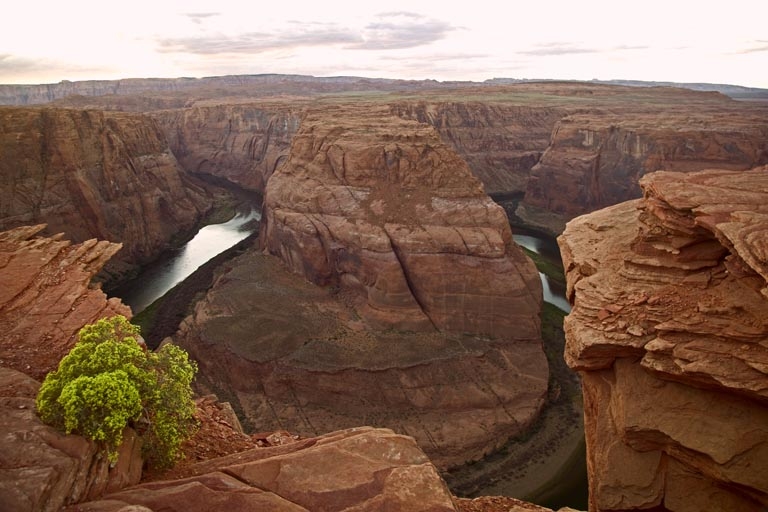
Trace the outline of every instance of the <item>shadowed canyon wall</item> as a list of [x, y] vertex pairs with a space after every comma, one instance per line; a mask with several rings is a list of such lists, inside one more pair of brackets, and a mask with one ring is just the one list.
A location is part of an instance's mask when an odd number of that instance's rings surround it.
[[169, 148], [163, 132], [154, 120], [142, 114], [43, 108], [2, 108], [0, 112], [0, 145], [3, 157], [0, 162], [0, 229], [29, 224], [46, 223], [48, 233], [64, 232], [69, 239], [78, 242], [93, 238], [122, 242], [123, 247], [111, 267], [117, 272], [151, 260], [169, 246], [173, 238], [193, 228], [210, 206], [210, 200], [205, 191], [186, 176]]
[[566, 319], [566, 361], [582, 375], [590, 484], [590, 510], [756, 511], [768, 508], [768, 260], [766, 256], [768, 224], [768, 166], [740, 172], [713, 170], [685, 174], [666, 172], [652, 173], [641, 180], [645, 198], [610, 207], [572, 220], [559, 239], [568, 279], [568, 294], [575, 307]]
[[300, 125], [301, 108], [285, 105], [253, 104], [231, 105], [202, 106], [153, 114], [166, 133], [172, 150], [182, 167], [189, 172], [211, 174], [228, 180], [246, 189], [263, 193], [268, 179], [287, 155], [291, 140]]

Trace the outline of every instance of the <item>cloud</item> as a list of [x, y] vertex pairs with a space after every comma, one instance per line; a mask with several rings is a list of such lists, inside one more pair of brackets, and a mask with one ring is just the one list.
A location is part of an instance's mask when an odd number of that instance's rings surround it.
[[357, 43], [361, 40], [359, 34], [333, 24], [291, 22], [287, 30], [276, 32], [254, 32], [231, 35], [218, 35], [177, 38], [162, 38], [157, 40], [160, 53], [188, 53], [202, 55], [210, 55], [231, 53], [246, 54], [255, 54], [273, 50], [286, 49], [304, 46], [318, 46]]
[[400, 11], [383, 13], [377, 15], [378, 20], [369, 24], [363, 30], [363, 42], [348, 47], [352, 49], [388, 50], [411, 48], [429, 44], [444, 38], [448, 32], [458, 29], [447, 22], [428, 18], [416, 13]]
[[212, 17], [220, 16], [222, 14], [218, 12], [202, 12], [198, 13], [183, 13], [180, 15], [187, 17], [192, 21], [197, 24], [201, 24], [204, 19]]
[[[740, 54], [745, 54], [763, 52], [767, 52], [768, 50], [768, 45], [762, 45], [764, 46], [760, 46], [747, 49], [737, 52], [735, 53]], [[760, 42], [767, 42], [765, 41], [757, 41]]]
[[517, 51], [518, 54], [534, 56], [554, 56], [574, 54], [597, 53], [599, 50], [581, 47], [572, 43], [554, 42], [549, 43], [544, 43], [536, 45], [536, 47], [530, 50], [521, 51]]
[[615, 46], [611, 48], [614, 50], [643, 50], [651, 48], [649, 46], [641, 45], [618, 45], [620, 46]]
[[16, 57], [10, 54], [0, 54], [0, 72], [4, 74], [10, 74], [28, 71], [38, 69], [42, 67], [39, 61], [32, 59]]

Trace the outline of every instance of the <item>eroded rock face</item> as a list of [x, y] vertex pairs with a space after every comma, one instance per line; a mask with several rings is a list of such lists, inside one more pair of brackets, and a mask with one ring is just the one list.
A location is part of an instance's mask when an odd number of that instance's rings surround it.
[[189, 468], [189, 477], [179, 480], [152, 482], [106, 496], [100, 501], [78, 505], [74, 510], [85, 512], [113, 511], [127, 505], [139, 505], [154, 510], [177, 510], [194, 511], [227, 510], [234, 512], [252, 510], [297, 511], [323, 511], [342, 510], [371, 511], [382, 510], [447, 512], [455, 510], [451, 495], [435, 468], [411, 438], [394, 434], [391, 430], [362, 427], [272, 448], [259, 448], [204, 462]]
[[486, 196], [479, 181], [473, 177], [464, 160], [444, 145], [431, 127], [394, 118], [373, 109], [352, 109], [336, 108], [308, 113], [293, 143], [289, 159], [270, 180], [265, 200], [261, 244], [272, 254], [278, 255], [290, 268], [316, 284], [337, 286], [360, 297], [359, 312], [370, 326], [425, 331], [435, 330], [479, 334], [495, 338], [535, 339], [539, 337], [538, 313], [541, 302], [541, 288], [534, 265], [513, 242], [504, 211]]
[[37, 236], [46, 226], [39, 225], [19, 228], [0, 233], [0, 330], [3, 334], [0, 344], [0, 365], [21, 371], [39, 380], [58, 366], [59, 361], [74, 345], [77, 332], [85, 325], [101, 318], [120, 314], [130, 318], [130, 309], [115, 298], [110, 299], [99, 289], [90, 287], [91, 279], [120, 248], [119, 244], [103, 241], [89, 240], [80, 244], [74, 244], [59, 237], [43, 237]]
[[287, 155], [291, 140], [298, 128], [300, 117], [300, 109], [286, 104], [274, 105], [264, 103], [259, 105], [245, 104], [200, 106], [193, 108], [153, 114], [168, 135], [170, 147], [181, 165], [189, 172], [211, 174], [228, 180], [246, 189], [263, 193], [268, 179]]
[[290, 159], [269, 179], [260, 239], [271, 255], [251, 252], [233, 260], [183, 325], [177, 341], [200, 361], [202, 384], [238, 406], [253, 431], [287, 430], [306, 436], [367, 424], [389, 427], [414, 437], [439, 468], [446, 468], [481, 458], [530, 425], [545, 400], [548, 370], [539, 335], [540, 280], [534, 266], [513, 243], [504, 212], [486, 196], [464, 162], [442, 143], [432, 127], [390, 116], [385, 106], [362, 109], [334, 108], [308, 114], [293, 142]]
[[745, 170], [768, 162], [768, 111], [759, 107], [748, 109], [725, 101], [720, 108], [710, 105], [695, 105], [683, 110], [666, 110], [662, 112], [625, 111], [618, 113], [600, 111], [566, 116], [556, 124], [548, 147], [532, 170], [524, 201], [516, 213], [523, 219], [556, 234], [562, 232], [566, 221], [582, 214], [641, 196], [639, 180], [647, 173], [662, 169], [670, 171], [689, 172], [710, 167], [733, 170]]
[[582, 374], [590, 483], [590, 510], [635, 510], [653, 507], [673, 511], [715, 510], [734, 511], [764, 510], [768, 503], [768, 310], [766, 236], [768, 226], [768, 167], [739, 172], [716, 170], [685, 174], [666, 172], [652, 173], [641, 180], [645, 198], [604, 209], [571, 221], [559, 240], [568, 277], [568, 294], [575, 306], [566, 320], [566, 361]]
[[475, 176], [481, 180], [488, 194], [523, 194], [527, 187], [530, 170], [539, 160], [548, 145], [554, 124], [566, 114], [562, 109], [546, 106], [523, 106], [476, 102], [457, 103], [453, 102], [418, 102], [392, 105], [393, 112], [404, 118], [430, 124], [438, 131], [443, 141], [454, 149], [467, 163]]
[[0, 146], [3, 156], [0, 160], [0, 228], [5, 229], [22, 225], [47, 223], [49, 234], [64, 232], [69, 239], [80, 242], [93, 238], [123, 243], [123, 250], [110, 266], [115, 271], [126, 265], [140, 264], [153, 259], [166, 248], [173, 237], [193, 227], [210, 205], [206, 192], [184, 175], [156, 122], [144, 115], [81, 110], [17, 108], [0, 109]]

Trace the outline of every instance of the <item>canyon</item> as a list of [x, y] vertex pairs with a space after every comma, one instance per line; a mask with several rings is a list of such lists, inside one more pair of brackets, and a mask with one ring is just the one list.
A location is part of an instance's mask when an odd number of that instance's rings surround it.
[[590, 487], [590, 510], [751, 511], [765, 510], [768, 505], [767, 454], [768, 330], [766, 231], [768, 196], [768, 166], [745, 171], [707, 170], [690, 173], [656, 172], [642, 178], [643, 199], [619, 204], [571, 221], [559, 239], [567, 274], [569, 298], [575, 306], [566, 320], [566, 362], [582, 376]]
[[[126, 307], [88, 283], [103, 265], [115, 281], [166, 251], [198, 226], [217, 200], [208, 180], [224, 180], [262, 196], [264, 216], [258, 243], [219, 267], [212, 286], [172, 337], [200, 362], [198, 391], [230, 402], [246, 432], [288, 430], [313, 441], [271, 451], [282, 462], [268, 461], [234, 433], [243, 454], [200, 465], [175, 483], [148, 483], [92, 506], [103, 511], [118, 503], [156, 507], [187, 492], [184, 503], [234, 499], [223, 490], [237, 487], [243, 499], [272, 500], [290, 484], [272, 478], [277, 467], [329, 469], [310, 460], [349, 457], [351, 444], [408, 452], [406, 465], [381, 460], [335, 490], [299, 491], [280, 507], [295, 509], [323, 496], [356, 496], [349, 506], [376, 507], [401, 475], [424, 479], [437, 511], [459, 508], [437, 473], [493, 455], [513, 436], [525, 436], [553, 395], [540, 337], [540, 286], [534, 265], [512, 241], [508, 220], [557, 235], [571, 221], [560, 240], [573, 310], [566, 322], [568, 363], [582, 375], [590, 483], [590, 510], [694, 510], [712, 502], [724, 510], [757, 510], [766, 506], [765, 457], [765, 284], [763, 223], [768, 155], [768, 105], [734, 100], [717, 93], [583, 83], [468, 84], [272, 76], [207, 80], [97, 82], [0, 90], [27, 103], [56, 100], [44, 107], [0, 107], [0, 229], [11, 229], [0, 240], [9, 306], [0, 306], [1, 326], [13, 335], [3, 340], [0, 366], [41, 379], [72, 343], [79, 325]], [[3, 392], [10, 408], [28, 406], [35, 385], [14, 374], [26, 396]], [[348, 468], [362, 467], [352, 454]]]
[[539, 318], [541, 284], [533, 263], [514, 245], [504, 211], [489, 199], [462, 159], [443, 144], [433, 128], [394, 117], [385, 109], [341, 107], [307, 112], [293, 141], [289, 157], [269, 181], [265, 195], [260, 241], [266, 255], [253, 252], [233, 260], [181, 329], [176, 341], [201, 360], [201, 375], [217, 394], [228, 397], [253, 425], [311, 435], [361, 424], [391, 425], [416, 439], [434, 463], [443, 469], [479, 459], [531, 425], [544, 401], [547, 388], [547, 365], [541, 345]]

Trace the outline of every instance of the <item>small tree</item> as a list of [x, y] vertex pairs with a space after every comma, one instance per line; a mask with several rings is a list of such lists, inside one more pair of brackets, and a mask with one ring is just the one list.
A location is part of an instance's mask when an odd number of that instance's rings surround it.
[[180, 456], [180, 444], [193, 434], [196, 427], [191, 386], [197, 367], [184, 350], [174, 345], [167, 345], [156, 352], [148, 351], [137, 342], [139, 328], [131, 324], [121, 315], [97, 321], [80, 329], [76, 346], [60, 362], [58, 369], [47, 375], [40, 389], [36, 402], [38, 413], [43, 421], [67, 432], [80, 434], [101, 444], [111, 460], [115, 460], [125, 426], [133, 426], [144, 441], [145, 454], [150, 463], [157, 467], [170, 467]]

